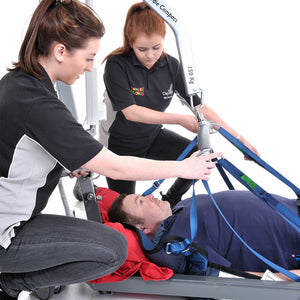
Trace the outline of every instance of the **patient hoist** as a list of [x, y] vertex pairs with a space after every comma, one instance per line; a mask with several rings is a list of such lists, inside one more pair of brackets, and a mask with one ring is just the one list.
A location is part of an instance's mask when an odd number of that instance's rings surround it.
[[[171, 279], [163, 281], [145, 281], [139, 276], [134, 276], [124, 281], [118, 282], [96, 284], [88, 283], [92, 289], [102, 292], [108, 291], [113, 292], [177, 296], [196, 298], [203, 297], [229, 299], [299, 299], [300, 286], [299, 282], [272, 281], [263, 281], [251, 279], [221, 278], [217, 277], [194, 275], [175, 274]], [[184, 76], [186, 91], [191, 99], [191, 104], [193, 104], [193, 95], [198, 94], [202, 102], [202, 90], [198, 86], [198, 82], [189, 40], [187, 33], [179, 17], [167, 3], [163, 0], [144, 0], [144, 2], [167, 22], [174, 32], [177, 44], [179, 56]], [[79, 190], [81, 191], [88, 219], [90, 219], [101, 222], [101, 216], [96, 211], [98, 211], [98, 206], [92, 182], [90, 177], [78, 179]], [[191, 110], [196, 113], [199, 125], [198, 140], [198, 147], [203, 155], [212, 151], [210, 143], [210, 135], [212, 131], [212, 124], [206, 121], [201, 113], [192, 105]], [[61, 99], [69, 108], [75, 115], [76, 113], [72, 93], [69, 86], [58, 82], [57, 88]], [[90, 99], [96, 93], [93, 77], [87, 77], [87, 90], [89, 90], [87, 97], [87, 103], [91, 102], [95, 105], [95, 99]], [[66, 198], [64, 194], [62, 183], [59, 186], [67, 215], [73, 216], [73, 212], [68, 207]], [[99, 120], [95, 117], [90, 128], [92, 134]], [[91, 109], [86, 112], [95, 115], [95, 106]], [[41, 299], [49, 299], [54, 292], [54, 287], [48, 298], [42, 296]], [[88, 5], [92, 6], [92, 1], [86, 1]], [[200, 109], [204, 105], [201, 102]]]

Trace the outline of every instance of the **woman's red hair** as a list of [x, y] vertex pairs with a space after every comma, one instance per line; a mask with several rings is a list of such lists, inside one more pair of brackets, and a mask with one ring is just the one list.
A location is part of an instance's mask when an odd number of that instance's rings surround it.
[[125, 55], [129, 53], [132, 45], [135, 41], [138, 34], [142, 32], [148, 35], [157, 34], [165, 38], [166, 32], [166, 25], [164, 21], [151, 9], [143, 2], [139, 2], [131, 6], [128, 11], [123, 31], [123, 45], [110, 53], [103, 61], [103, 62], [111, 56], [116, 55]]

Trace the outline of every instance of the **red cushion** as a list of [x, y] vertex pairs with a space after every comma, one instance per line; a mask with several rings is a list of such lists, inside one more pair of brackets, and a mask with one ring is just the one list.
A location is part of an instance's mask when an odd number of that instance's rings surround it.
[[96, 196], [101, 196], [102, 198], [102, 200], [98, 202], [99, 207], [101, 215], [102, 221], [104, 223], [109, 221], [108, 214], [108, 210], [114, 199], [120, 194], [107, 188], [97, 187], [97, 191]]
[[128, 242], [128, 256], [124, 264], [117, 270], [113, 273], [98, 279], [91, 281], [93, 283], [99, 283], [112, 282], [124, 280], [130, 277], [139, 271], [141, 277], [145, 280], [152, 280], [156, 281], [170, 279], [173, 275], [173, 271], [166, 267], [160, 267], [150, 261], [145, 255], [140, 246], [137, 235], [134, 231], [124, 228], [122, 224], [118, 223], [112, 223], [108, 222], [104, 224], [122, 233], [126, 238]]
[[97, 283], [112, 282], [124, 280], [135, 274], [138, 270], [144, 280], [165, 280], [171, 278], [173, 275], [173, 271], [166, 267], [160, 267], [150, 261], [146, 256], [140, 246], [139, 241], [137, 235], [134, 231], [124, 228], [123, 224], [109, 222], [107, 212], [112, 202], [119, 194], [113, 191], [106, 188], [97, 188], [97, 196], [101, 195], [103, 200], [98, 201], [101, 214], [104, 224], [122, 233], [126, 238], [128, 242], [128, 256], [124, 264], [117, 270], [113, 273], [98, 279], [91, 281], [93, 283]]

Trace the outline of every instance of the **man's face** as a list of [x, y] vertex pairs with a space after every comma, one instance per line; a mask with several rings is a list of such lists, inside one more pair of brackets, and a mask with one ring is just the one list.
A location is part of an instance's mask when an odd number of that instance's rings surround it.
[[157, 199], [151, 194], [147, 196], [142, 196], [138, 194], [130, 194], [124, 198], [122, 208], [125, 212], [131, 215], [144, 219], [144, 224], [140, 224], [144, 227], [147, 228], [153, 233], [155, 232], [161, 221], [162, 221], [172, 215], [172, 213], [169, 202]]

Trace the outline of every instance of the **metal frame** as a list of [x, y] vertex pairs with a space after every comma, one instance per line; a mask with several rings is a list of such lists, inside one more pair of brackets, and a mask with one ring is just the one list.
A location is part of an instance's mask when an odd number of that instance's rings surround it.
[[248, 279], [224, 278], [205, 276], [175, 274], [171, 279], [163, 281], [145, 281], [139, 276], [134, 276], [126, 280], [120, 282], [96, 284], [88, 283], [94, 290], [106, 292], [115, 292], [160, 295], [171, 296], [194, 297], [206, 297], [218, 299], [251, 300], [255, 299], [258, 300], [280, 300], [285, 299], [294, 300], [299, 299], [300, 287], [300, 283], [281, 281], [272, 281]]
[[[178, 296], [189, 297], [201, 297], [249, 300], [255, 299], [257, 300], [261, 299], [265, 300], [270, 299], [299, 299], [300, 291], [300, 283], [280, 281], [264, 281], [249, 279], [223, 278], [204, 276], [176, 274], [170, 279], [163, 281], [145, 281], [139, 276], [134, 276], [124, 281], [108, 283], [96, 284], [88, 283], [91, 288], [98, 291], [109, 292], [116, 292], [158, 295]], [[190, 96], [201, 93], [198, 83], [189, 41], [187, 33], [176, 13], [162, 0], [144, 0], [147, 5], [159, 14], [171, 27], [175, 33], [179, 55], [185, 80], [186, 92]], [[88, 120], [93, 120], [87, 124], [93, 126], [97, 121], [95, 116], [97, 96], [92, 95], [96, 92], [95, 79], [95, 74], [86, 77], [86, 85], [88, 86], [87, 101], [87, 106]], [[57, 88], [61, 99], [67, 106], [77, 119], [77, 115], [71, 87], [59, 82]], [[61, 193], [65, 207], [68, 207], [66, 198], [64, 194], [62, 185], [60, 185]], [[93, 1], [86, 0], [87, 4], [93, 6]], [[67, 215], [73, 214], [66, 210]], [[208, 140], [210, 134], [206, 132]], [[93, 189], [93, 185], [89, 184], [90, 188]], [[96, 205], [93, 200], [91, 205]], [[209, 144], [209, 139], [206, 143]]]
[[201, 92], [198, 82], [196, 71], [194, 65], [193, 56], [190, 45], [190, 40], [187, 32], [178, 14], [163, 0], [143, 0], [146, 4], [158, 14], [171, 28], [175, 34], [179, 57], [185, 81], [185, 85], [187, 93], [187, 95], [191, 96]]
[[[200, 156], [210, 153], [212, 150], [210, 142], [210, 133], [213, 127], [211, 123], [205, 120], [204, 116], [200, 111], [203, 105], [203, 101], [202, 96], [203, 92], [199, 86], [196, 70], [191, 49], [189, 36], [178, 14], [163, 0], [143, 0], [146, 4], [158, 14], [171, 28], [175, 35], [177, 46], [181, 67], [183, 74], [185, 87], [187, 95], [190, 97], [190, 105], [186, 102], [185, 104], [195, 113], [198, 120], [198, 149], [201, 150]], [[200, 107], [194, 107], [193, 98], [197, 93], [200, 99]]]

